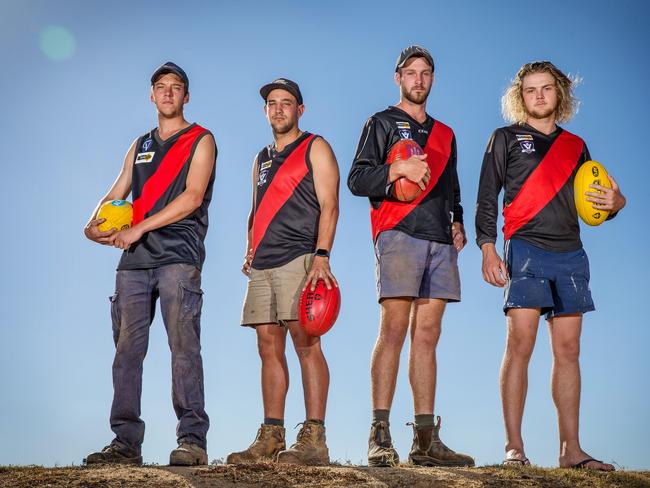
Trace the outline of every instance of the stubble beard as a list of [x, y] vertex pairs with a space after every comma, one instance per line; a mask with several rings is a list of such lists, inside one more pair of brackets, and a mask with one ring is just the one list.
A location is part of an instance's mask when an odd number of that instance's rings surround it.
[[549, 107], [547, 108], [543, 108], [539, 109], [533, 108], [533, 110], [529, 112], [527, 110], [527, 115], [531, 118], [540, 120], [542, 119], [546, 119], [550, 117], [556, 113], [557, 107]]
[[295, 124], [288, 122], [281, 122], [283, 123], [275, 124], [271, 124], [272, 131], [274, 135], [274, 136], [278, 136], [286, 134], [290, 132], [294, 129], [295, 125]]
[[427, 91], [415, 93], [413, 89], [411, 92], [407, 91], [403, 86], [401, 90], [402, 97], [412, 103], [417, 105], [421, 105], [425, 104], [431, 89], [431, 86]]

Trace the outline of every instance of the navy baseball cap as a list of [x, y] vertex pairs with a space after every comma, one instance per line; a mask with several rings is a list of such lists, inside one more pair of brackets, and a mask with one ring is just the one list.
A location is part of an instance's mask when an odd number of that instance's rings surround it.
[[185, 84], [187, 92], [189, 89], [189, 80], [187, 75], [183, 69], [174, 63], [170, 61], [168, 61], [155, 70], [151, 78], [151, 84], [153, 85], [157, 79], [161, 76], [165, 74], [172, 73], [178, 76]]
[[434, 62], [432, 57], [428, 50], [420, 46], [416, 45], [411, 45], [403, 50], [397, 58], [395, 70], [396, 72], [403, 67], [407, 60], [413, 57], [423, 57], [431, 66], [434, 71]]
[[296, 99], [299, 105], [303, 105], [303, 100], [298, 84], [288, 79], [284, 78], [278, 78], [272, 82], [263, 86], [260, 90], [260, 94], [265, 101], [266, 101], [269, 94], [272, 90], [277, 89], [282, 89], [287, 91], [293, 95]]

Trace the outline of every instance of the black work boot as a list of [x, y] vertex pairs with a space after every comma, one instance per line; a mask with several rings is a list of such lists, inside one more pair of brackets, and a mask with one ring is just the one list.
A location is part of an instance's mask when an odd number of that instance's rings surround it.
[[139, 452], [121, 443], [115, 441], [100, 451], [91, 453], [84, 459], [84, 463], [88, 465], [95, 464], [133, 464], [138, 465], [142, 464], [142, 457]]

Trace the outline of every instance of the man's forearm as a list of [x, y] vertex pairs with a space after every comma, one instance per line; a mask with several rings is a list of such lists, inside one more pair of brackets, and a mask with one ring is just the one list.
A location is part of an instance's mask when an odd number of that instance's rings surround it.
[[181, 220], [194, 212], [201, 204], [203, 200], [203, 196], [193, 191], [186, 190], [165, 207], [165, 208], [153, 215], [145, 219], [139, 224], [143, 232], [149, 232]]
[[317, 249], [325, 249], [329, 251], [332, 249], [339, 213], [338, 205], [325, 205], [321, 207], [319, 223], [317, 244], [316, 245]]

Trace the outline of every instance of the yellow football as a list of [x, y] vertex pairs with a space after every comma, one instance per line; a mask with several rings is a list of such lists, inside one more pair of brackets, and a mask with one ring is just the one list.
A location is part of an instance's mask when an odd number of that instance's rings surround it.
[[106, 231], [115, 228], [118, 230], [124, 230], [130, 228], [132, 224], [133, 213], [131, 203], [125, 200], [112, 200], [104, 203], [100, 208], [97, 217], [99, 219], [103, 218], [107, 220], [98, 226], [100, 231]]
[[577, 171], [574, 182], [574, 196], [577, 212], [581, 219], [588, 225], [593, 226], [597, 226], [603, 223], [609, 215], [609, 211], [595, 209], [592, 202], [587, 201], [587, 197], [586, 192], [594, 192], [598, 191], [590, 187], [591, 184], [597, 184], [603, 187], [611, 188], [611, 183], [608, 177], [608, 173], [600, 163], [591, 160], [585, 162]]

